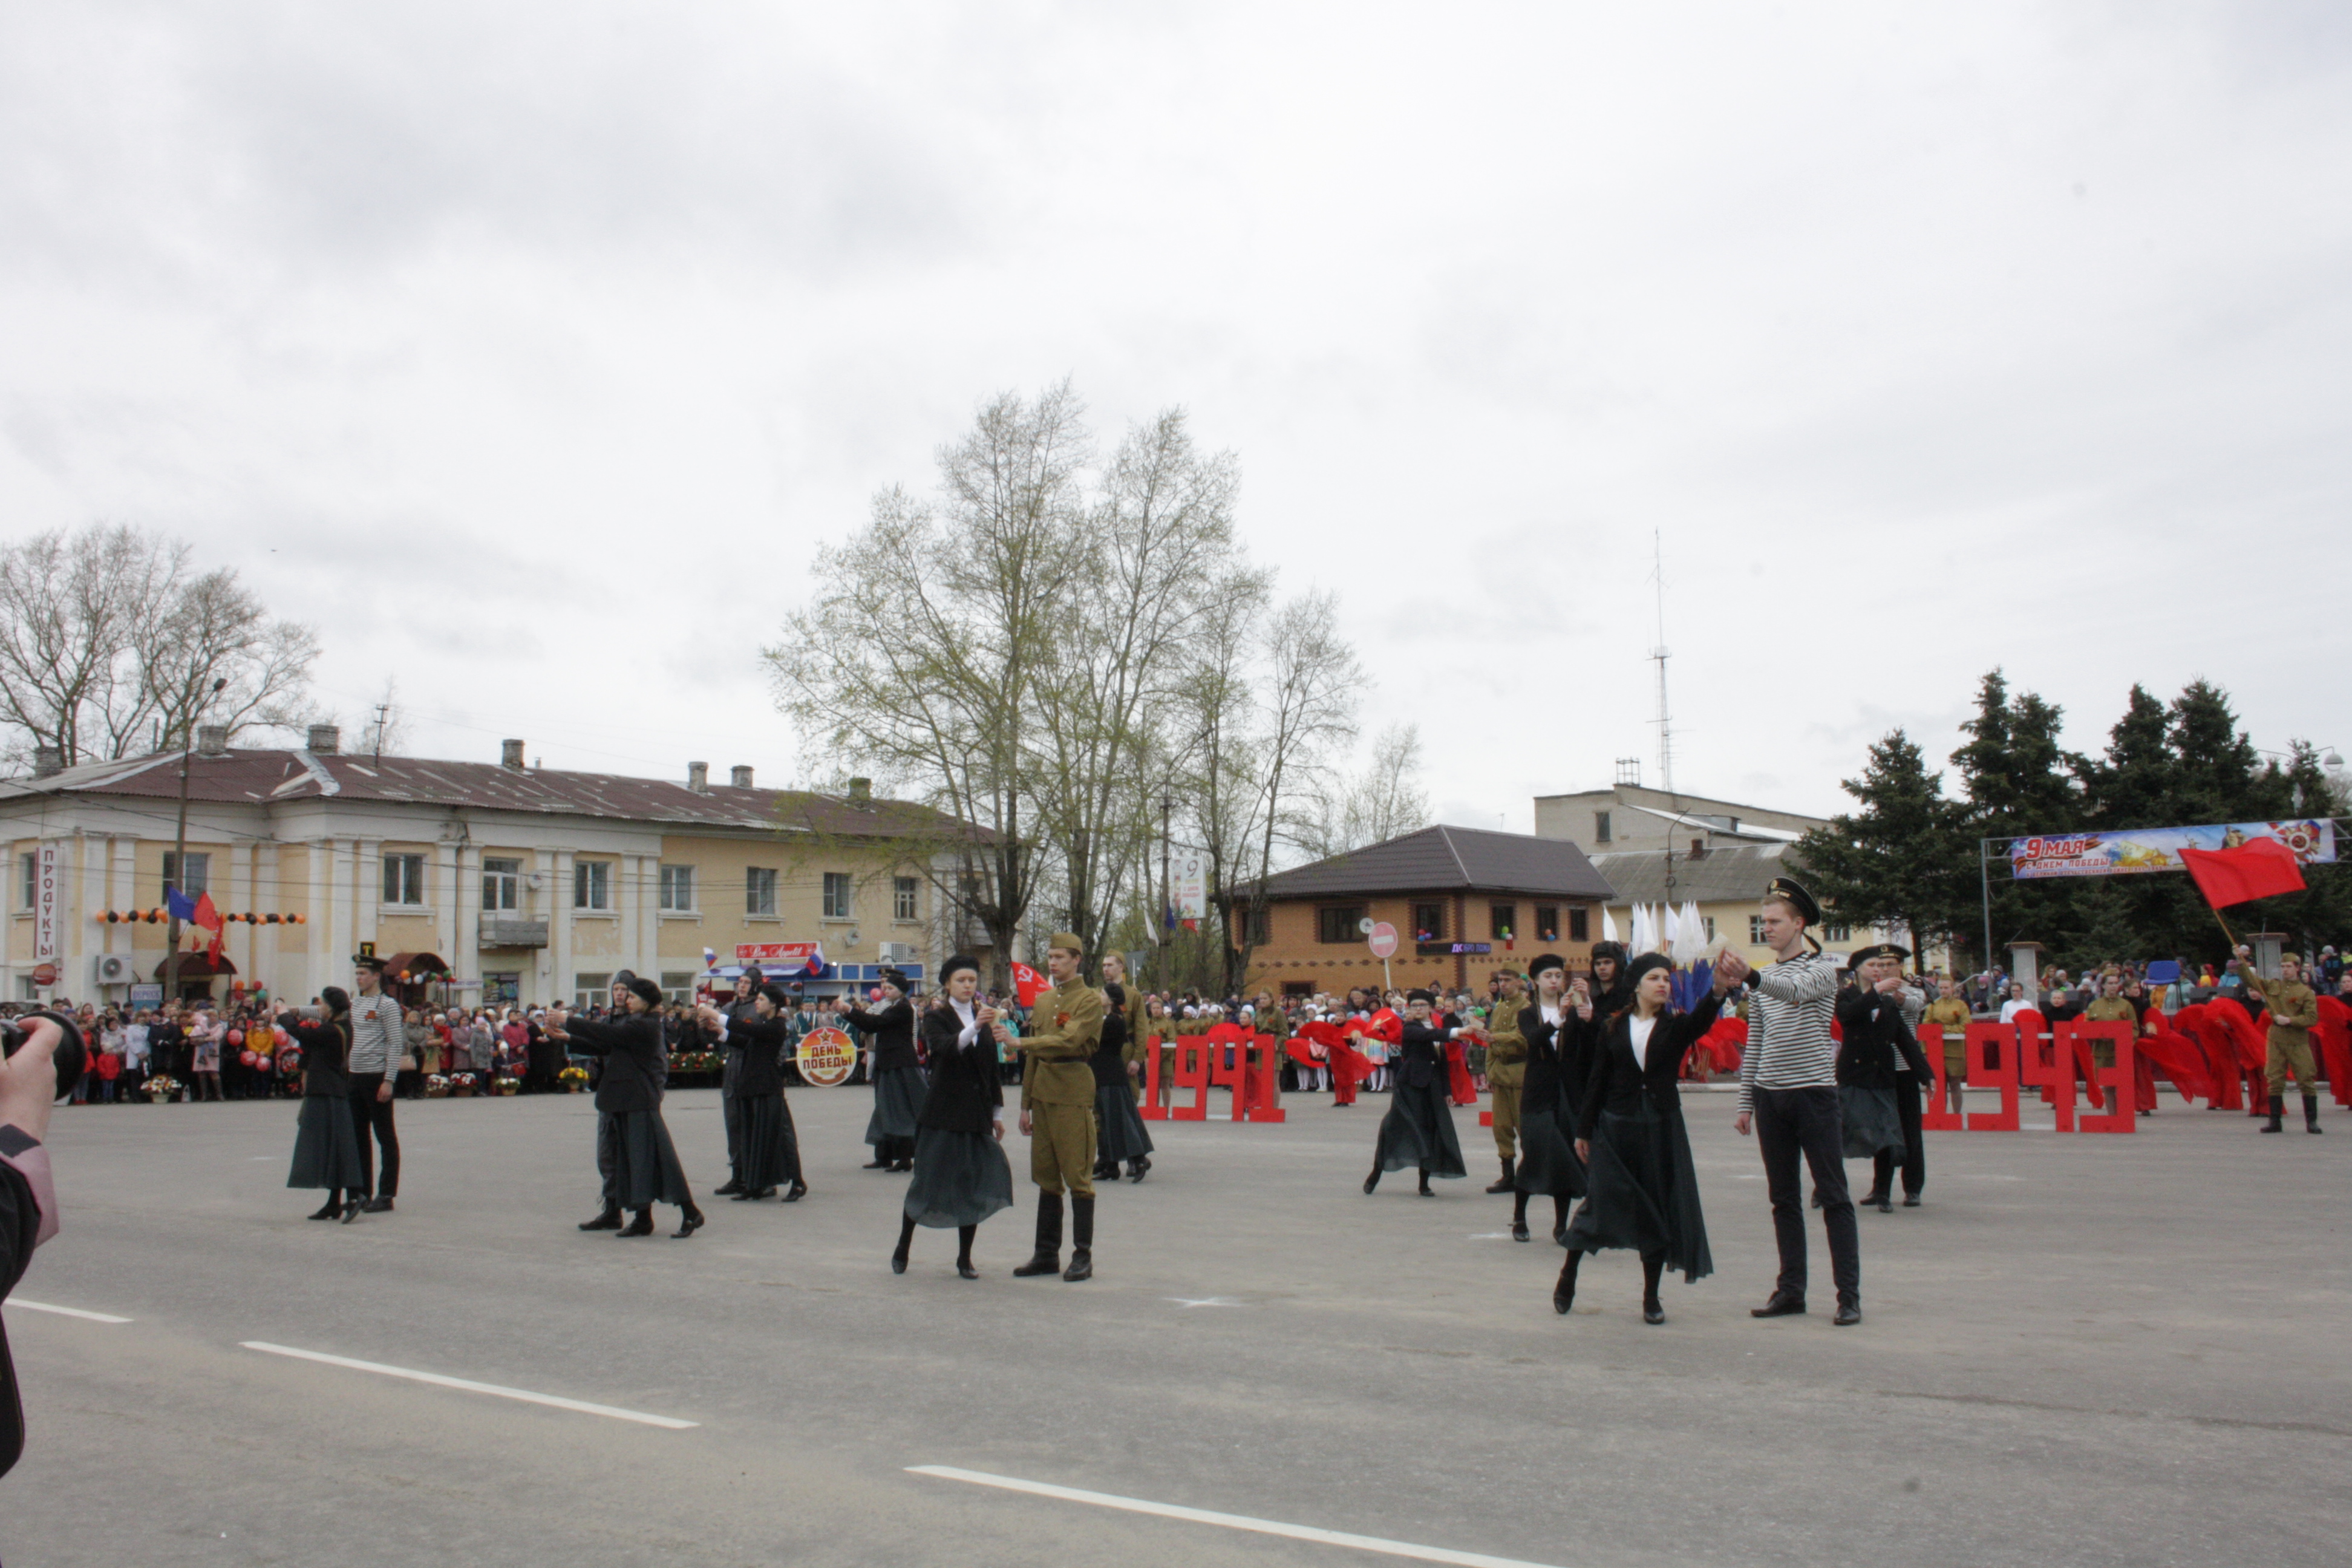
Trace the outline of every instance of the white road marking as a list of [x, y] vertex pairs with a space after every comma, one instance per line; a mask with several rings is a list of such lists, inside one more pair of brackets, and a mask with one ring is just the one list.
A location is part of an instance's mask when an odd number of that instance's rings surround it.
[[461, 1391], [471, 1392], [675, 1430], [696, 1427], [699, 1423], [468, 1380], [259, 1342], [239, 1342], [242, 1347], [258, 1352], [389, 1376]]
[[1547, 1565], [1483, 1553], [1418, 1545], [1373, 1537], [1162, 1503], [941, 1466], [909, 1467], [908, 1472], [1118, 1510], [1427, 1562], [1455, 1565], [1459, 1568], [1550, 1568]]
[[1205, 1307], [1216, 1308], [1237, 1307], [1244, 1304], [1237, 1300], [1213, 1297], [1203, 1299], [1170, 1298], [1166, 1300], [1184, 1309]]
[[131, 1318], [66, 1307], [37, 1302], [12, 1297], [6, 1300], [5, 1305], [108, 1324], [126, 1324], [133, 1321]]
[[1507, 1232], [1499, 1233], [1474, 1233], [1469, 1235], [1467, 1238], [1475, 1240], [1488, 1239], [1510, 1239], [1510, 1233]]

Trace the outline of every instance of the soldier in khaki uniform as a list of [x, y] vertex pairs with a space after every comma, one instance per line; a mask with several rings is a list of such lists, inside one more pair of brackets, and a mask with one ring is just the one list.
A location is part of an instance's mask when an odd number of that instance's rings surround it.
[[1966, 1030], [1972, 1016], [1954, 978], [1948, 973], [1937, 976], [1937, 997], [1924, 1009], [1922, 1024], [1938, 1026], [1945, 1031], [1943, 1050], [1946, 1073], [1946, 1101], [1948, 1111], [1957, 1112], [1962, 1109], [1966, 1072]]
[[2267, 1134], [2282, 1131], [2284, 1081], [2291, 1071], [2301, 1093], [2307, 1133], [2319, 1133], [2315, 1070], [2310, 1031], [2319, 1021], [2315, 994], [2302, 979], [2298, 954], [2282, 953], [2279, 979], [2264, 979], [2254, 971], [2250, 948], [2241, 945], [2230, 967], [2236, 969], [2247, 986], [2262, 995], [2269, 1011], [2266, 1068], [2269, 1101], [2267, 1124], [2260, 1130]]
[[1525, 983], [1517, 973], [1507, 969], [1496, 973], [1499, 989], [1487, 1025], [1486, 1077], [1490, 1092], [1492, 1130], [1500, 1160], [1501, 1180], [1485, 1190], [1491, 1194], [1515, 1192], [1521, 1092], [1528, 1047], [1518, 1020], [1525, 1006]]
[[[1107, 1012], [1105, 997], [1082, 979], [1083, 942], [1076, 935], [1062, 931], [1051, 936], [1046, 963], [1053, 987], [1038, 994], [1029, 1019], [1033, 1030], [1017, 1040], [1023, 1059], [1021, 1131], [1031, 1138], [1033, 1179], [1040, 1188], [1035, 1250], [1031, 1261], [1013, 1270], [1020, 1278], [1060, 1272], [1071, 1282], [1090, 1279], [1095, 1196], [1091, 1173], [1096, 1159], [1095, 1079], [1092, 1063]], [[1059, 1261], [1065, 1190], [1069, 1194], [1074, 1247], [1069, 1268], [1063, 1272]], [[994, 1027], [1000, 1044], [1013, 1046], [1013, 1037], [1002, 1019]]]
[[[2136, 1034], [2138, 1029], [2138, 1012], [2122, 994], [2123, 981], [2120, 971], [2111, 967], [2101, 972], [2100, 994], [2084, 1008], [2082, 1016], [2084, 1022], [2121, 1022], [2129, 1025]], [[2113, 1068], [2116, 1061], [2116, 1047], [2111, 1040], [2092, 1041], [2094, 1061], [2102, 1068]], [[2103, 1102], [2111, 1114], [2116, 1108], [2111, 1098]], [[2092, 1098], [2100, 1099], [2095, 1086]]]

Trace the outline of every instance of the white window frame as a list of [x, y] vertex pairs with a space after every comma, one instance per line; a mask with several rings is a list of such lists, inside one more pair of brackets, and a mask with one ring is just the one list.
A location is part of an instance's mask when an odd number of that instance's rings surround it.
[[21, 852], [19, 858], [20, 912], [31, 913], [37, 906], [38, 877], [38, 852]]
[[[485, 858], [482, 863], [483, 896], [482, 913], [492, 914], [520, 910], [523, 882], [522, 862], [519, 858]], [[500, 901], [501, 897], [507, 895], [506, 901]]]
[[899, 876], [893, 878], [893, 919], [901, 923], [919, 921], [920, 917], [920, 883], [918, 878]]
[[426, 887], [428, 875], [427, 856], [415, 852], [394, 852], [382, 855], [382, 907], [419, 910], [427, 907]]
[[[594, 1005], [609, 1005], [612, 979], [611, 972], [601, 973], [574, 972], [574, 1006], [583, 1012]], [[597, 982], [592, 987], [584, 982]]]
[[600, 913], [611, 912], [614, 907], [612, 900], [612, 868], [614, 862], [599, 859], [581, 859], [574, 862], [573, 910]]
[[177, 879], [176, 874], [180, 868], [175, 863], [177, 858], [174, 851], [165, 850], [163, 856], [163, 886], [168, 889], [177, 886], [184, 894], [191, 898], [198, 897], [208, 890], [210, 856], [208, 851], [190, 851], [185, 855], [187, 868], [194, 875], [187, 879], [194, 885], [183, 885]]
[[746, 870], [746, 918], [775, 918], [778, 914], [779, 874], [776, 868], [752, 867]]
[[657, 869], [657, 909], [659, 912], [670, 914], [691, 914], [698, 911], [695, 898], [695, 867], [689, 864], [662, 864]]
[[[823, 874], [822, 895], [822, 918], [828, 921], [848, 921], [855, 917], [855, 879], [849, 872], [828, 872]], [[840, 896], [837, 904], [835, 895], [837, 890]]]

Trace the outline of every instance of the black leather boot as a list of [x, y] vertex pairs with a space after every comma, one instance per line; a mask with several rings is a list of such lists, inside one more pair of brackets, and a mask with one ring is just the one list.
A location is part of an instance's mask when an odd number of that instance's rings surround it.
[[2283, 1131], [2284, 1098], [2283, 1094], [2271, 1094], [2269, 1100], [2267, 1123], [2258, 1131], [2263, 1133], [2278, 1133]]
[[1643, 1311], [1645, 1323], [1651, 1326], [1663, 1325], [1666, 1319], [1657, 1292], [1665, 1260], [1664, 1253], [1659, 1252], [1643, 1256], [1644, 1291], [1643, 1304]]
[[688, 1239], [696, 1230], [707, 1223], [707, 1216], [689, 1200], [681, 1208], [680, 1228], [672, 1234], [674, 1239]]
[[1140, 1183], [1148, 1173], [1152, 1163], [1148, 1156], [1139, 1156], [1128, 1163], [1129, 1179], [1131, 1184]]
[[326, 1221], [335, 1220], [341, 1217], [341, 1205], [338, 1194], [331, 1188], [329, 1197], [320, 1209], [308, 1215], [309, 1220]]
[[1070, 1265], [1063, 1276], [1066, 1282], [1077, 1282], [1091, 1279], [1091, 1246], [1096, 1199], [1091, 1196], [1073, 1195], [1071, 1199], [1073, 1249]]
[[1425, 1165], [1419, 1168], [1419, 1184], [1416, 1195], [1426, 1196], [1434, 1196], [1433, 1191], [1430, 1184], [1430, 1171]]
[[616, 1205], [607, 1205], [596, 1217], [577, 1226], [581, 1231], [618, 1230], [623, 1226], [622, 1210]]
[[960, 1278], [967, 1280], [977, 1279], [980, 1276], [971, 1260], [971, 1249], [976, 1237], [977, 1226], [959, 1226], [959, 1254], [956, 1267]]
[[1499, 1181], [1484, 1190], [1488, 1194], [1498, 1194], [1512, 1192], [1515, 1186], [1515, 1160], [1509, 1157], [1503, 1157], [1500, 1161], [1501, 1174]]
[[1026, 1278], [1060, 1273], [1059, 1251], [1062, 1236], [1064, 1196], [1061, 1193], [1041, 1192], [1038, 1196], [1035, 1247], [1032, 1258], [1013, 1270], [1014, 1277]]
[[2318, 1100], [2316, 1094], [2304, 1094], [2302, 1100], [2306, 1132], [2315, 1134], [2323, 1132], [2318, 1123]]
[[1512, 1239], [1516, 1242], [1525, 1243], [1530, 1240], [1530, 1234], [1526, 1221], [1527, 1194], [1521, 1191], [1515, 1194], [1514, 1209], [1509, 1233]]
[[1554, 1289], [1552, 1300], [1556, 1313], [1566, 1315], [1571, 1310], [1581, 1252], [1571, 1248], [1568, 1253]]
[[1362, 1192], [1369, 1196], [1375, 1191], [1382, 1174], [1381, 1169], [1376, 1165], [1362, 1184]]
[[637, 1210], [628, 1225], [615, 1233], [616, 1238], [640, 1237], [652, 1235], [654, 1231], [650, 1206]]
[[713, 1196], [732, 1196], [745, 1192], [740, 1177], [731, 1177], [728, 1182], [713, 1190]]
[[890, 1259], [892, 1273], [903, 1276], [908, 1262], [911, 1242], [917, 1221], [912, 1217], [902, 1215], [901, 1233]]

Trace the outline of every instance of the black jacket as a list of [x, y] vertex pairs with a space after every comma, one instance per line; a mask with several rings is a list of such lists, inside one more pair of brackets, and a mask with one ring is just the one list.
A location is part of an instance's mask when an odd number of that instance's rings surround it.
[[1124, 1055], [1129, 1037], [1124, 986], [1115, 990], [1106, 985], [1105, 990], [1107, 1005], [1097, 1048], [1090, 1061], [1097, 1088], [1124, 1087], [1129, 1081]]
[[914, 1013], [911, 1004], [904, 996], [877, 1013], [852, 1007], [843, 1009], [843, 1020], [858, 1030], [873, 1036], [870, 1071], [912, 1069], [919, 1065], [913, 1044]]
[[1842, 1036], [1835, 1064], [1835, 1079], [1841, 1086], [1894, 1089], [1898, 1054], [1920, 1082], [1932, 1082], [1932, 1071], [1904, 1017], [1899, 997], [1848, 985], [1836, 996], [1835, 1014]]
[[1592, 1138], [1603, 1110], [1622, 1115], [1637, 1115], [1644, 1092], [1662, 1114], [1680, 1116], [1678, 1073], [1686, 1052], [1715, 1022], [1721, 1001], [1712, 991], [1688, 1014], [1670, 1012], [1657, 1020], [1640, 1064], [1634, 1058], [1630, 1027], [1631, 1009], [1613, 1013], [1598, 1035], [1577, 1120], [1577, 1137]]
[[1420, 1024], [1409, 1019], [1403, 1021], [1401, 1041], [1396, 1049], [1395, 1064], [1399, 1087], [1420, 1089], [1448, 1083], [1444, 1056], [1445, 1031], [1432, 1024]]
[[1529, 1001], [1519, 1014], [1518, 1027], [1528, 1047], [1519, 1100], [1523, 1110], [1549, 1110], [1564, 1117], [1572, 1114], [1572, 1108], [1563, 1103], [1575, 1098], [1562, 1092], [1570, 1086], [1581, 1089], [1579, 1023], [1570, 999], [1563, 995], [1561, 1023], [1556, 1026], [1544, 1021], [1540, 1001]]
[[[30, 1181], [13, 1166], [0, 1162], [0, 1300], [5, 1300], [29, 1266], [40, 1227], [39, 1210]], [[0, 1325], [0, 1475], [5, 1475], [20, 1457], [24, 1440], [23, 1413], [4, 1325]]]
[[595, 1094], [595, 1106], [601, 1111], [616, 1113], [656, 1110], [661, 1101], [666, 1073], [663, 1024], [654, 1014], [637, 1014], [598, 1023], [574, 1017], [565, 1026], [572, 1052], [604, 1058]]
[[730, 1016], [725, 1045], [728, 1055], [728, 1078], [732, 1080], [732, 1093], [738, 1099], [759, 1098], [782, 1093], [784, 1086], [780, 1061], [790, 1042], [786, 1019], [781, 1015], [763, 1019], [749, 1010], [743, 1016]]
[[966, 1133], [988, 1133], [1003, 1098], [994, 1038], [987, 1029], [979, 1030], [968, 1050], [957, 1045], [963, 1026], [950, 1005], [942, 999], [926, 1010], [921, 1022], [930, 1068], [927, 1095], [918, 1118], [918, 1126]]
[[348, 1024], [340, 1018], [331, 1022], [306, 1020], [290, 1011], [281, 1015], [277, 1022], [300, 1046], [304, 1097], [347, 1099], [350, 1093], [348, 1062], [350, 1041]]

